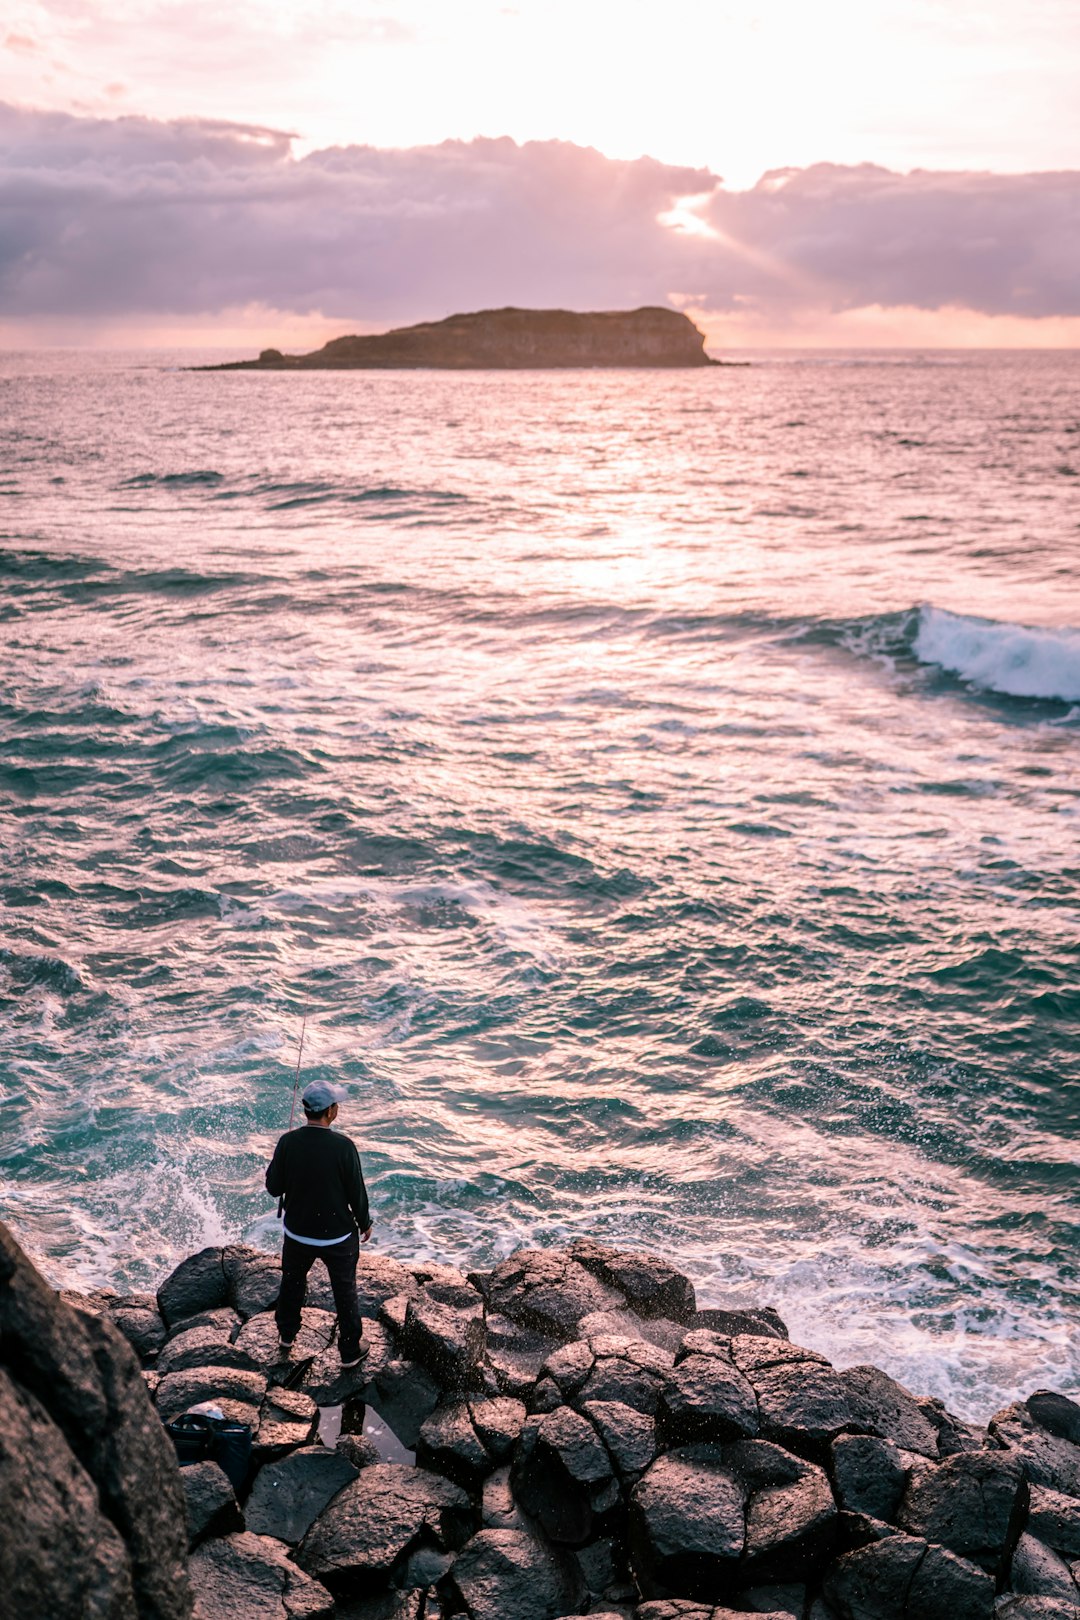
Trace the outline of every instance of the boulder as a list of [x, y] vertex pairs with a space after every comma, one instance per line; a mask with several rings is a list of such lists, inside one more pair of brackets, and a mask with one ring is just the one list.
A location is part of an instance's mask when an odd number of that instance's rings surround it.
[[241, 1318], [231, 1306], [220, 1306], [196, 1313], [195, 1315], [179, 1319], [166, 1329], [166, 1342], [183, 1332], [197, 1328], [210, 1327], [215, 1329], [221, 1339], [231, 1342], [235, 1339], [242, 1325]]
[[899, 1533], [867, 1545], [838, 1559], [826, 1575], [823, 1590], [824, 1599], [842, 1620], [992, 1620], [994, 1601], [994, 1582], [990, 1575], [944, 1548], [929, 1545], [922, 1539]]
[[247, 1532], [205, 1542], [191, 1555], [190, 1574], [196, 1601], [195, 1620], [333, 1620], [334, 1608], [331, 1594], [315, 1580], [298, 1569], [278, 1542]]
[[992, 1444], [1011, 1453], [1021, 1462], [1027, 1479], [1032, 1483], [1080, 1499], [1080, 1447], [1062, 1434], [1055, 1434], [1036, 1421], [1026, 1403], [1017, 1402], [998, 1413], [989, 1421], [988, 1432]]
[[561, 1396], [567, 1401], [581, 1390], [594, 1365], [595, 1357], [587, 1340], [575, 1340], [561, 1346], [546, 1358], [541, 1369], [541, 1378], [551, 1380], [557, 1387]]
[[1062, 1599], [1024, 1595], [1004, 1594], [997, 1599], [993, 1612], [994, 1620], [1077, 1620], [1080, 1610], [1075, 1602]]
[[726, 1337], [743, 1336], [760, 1336], [787, 1339], [789, 1335], [785, 1324], [777, 1312], [771, 1307], [739, 1309], [708, 1308], [698, 1311], [691, 1326], [695, 1328], [711, 1330]]
[[483, 1529], [472, 1538], [458, 1556], [450, 1576], [453, 1587], [470, 1620], [553, 1620], [568, 1613], [577, 1613], [586, 1597], [586, 1588], [574, 1560], [522, 1529]]
[[1012, 1557], [1010, 1573], [1010, 1584], [1014, 1592], [1072, 1602], [1080, 1611], [1080, 1591], [1069, 1565], [1061, 1556], [1028, 1532], [1020, 1536]]
[[427, 1370], [415, 1362], [394, 1358], [364, 1390], [365, 1398], [378, 1412], [406, 1449], [415, 1450], [421, 1429], [439, 1404], [441, 1393], [439, 1385]]
[[293, 1546], [301, 1541], [315, 1520], [343, 1487], [358, 1476], [358, 1469], [341, 1453], [316, 1445], [295, 1450], [281, 1459], [262, 1468], [257, 1475], [245, 1507], [247, 1528], [260, 1536], [269, 1536]]
[[1077, 1499], [1043, 1486], [1035, 1485], [1030, 1488], [1030, 1496], [1027, 1528], [1030, 1533], [1068, 1559], [1080, 1561], [1080, 1503]]
[[250, 1316], [235, 1338], [234, 1348], [248, 1357], [248, 1364], [265, 1372], [273, 1383], [286, 1382], [302, 1362], [318, 1357], [329, 1348], [334, 1335], [336, 1320], [332, 1314], [312, 1307], [305, 1307], [301, 1313], [301, 1326], [289, 1355], [282, 1356], [278, 1329], [272, 1312], [261, 1312]]
[[280, 1292], [281, 1268], [280, 1256], [245, 1245], [229, 1245], [222, 1250], [222, 1268], [225, 1279], [228, 1302], [244, 1320], [272, 1308]]
[[223, 1250], [219, 1247], [208, 1247], [182, 1261], [158, 1289], [156, 1298], [159, 1312], [167, 1326], [198, 1313], [229, 1304], [227, 1285], [222, 1263]]
[[365, 1318], [378, 1319], [385, 1304], [395, 1297], [412, 1297], [418, 1292], [419, 1284], [410, 1269], [397, 1260], [369, 1249], [362, 1249], [358, 1260], [357, 1271], [357, 1292], [361, 1313]]
[[475, 1490], [493, 1466], [493, 1460], [476, 1432], [468, 1403], [462, 1399], [437, 1408], [421, 1427], [416, 1446], [417, 1461], [423, 1466], [442, 1474], [467, 1490]]
[[470, 1412], [476, 1433], [494, 1464], [498, 1465], [509, 1460], [524, 1425], [526, 1412], [523, 1402], [507, 1397], [470, 1400]]
[[730, 1360], [716, 1355], [692, 1354], [681, 1359], [669, 1375], [660, 1393], [657, 1421], [666, 1445], [680, 1445], [702, 1441], [722, 1441], [757, 1435], [759, 1423], [757, 1398], [751, 1385]]
[[410, 1296], [406, 1293], [401, 1293], [392, 1296], [383, 1301], [378, 1310], [377, 1320], [396, 1338], [403, 1332]]
[[831, 1440], [853, 1425], [853, 1416], [841, 1378], [832, 1368], [814, 1361], [790, 1361], [755, 1370], [746, 1374], [756, 1396], [761, 1433], [769, 1439], [807, 1455], [824, 1456]]
[[397, 1464], [380, 1464], [368, 1468], [341, 1490], [313, 1523], [295, 1555], [301, 1568], [323, 1581], [336, 1595], [363, 1595], [393, 1583], [392, 1576], [401, 1573], [410, 1553], [423, 1543], [445, 1552], [462, 1547], [473, 1526], [473, 1513], [467, 1496], [456, 1485], [425, 1470]]
[[672, 1353], [644, 1340], [635, 1340], [613, 1335], [600, 1335], [590, 1338], [589, 1346], [594, 1356], [593, 1364], [574, 1400], [576, 1405], [591, 1401], [618, 1401], [652, 1415], [656, 1413], [662, 1392], [671, 1373], [675, 1358]]
[[244, 1530], [244, 1517], [238, 1505], [231, 1482], [217, 1463], [208, 1460], [183, 1467], [180, 1472], [186, 1503], [186, 1519], [189, 1548], [193, 1549], [205, 1539], [223, 1536]]
[[565, 1405], [551, 1413], [526, 1420], [511, 1470], [511, 1484], [515, 1498], [526, 1513], [537, 1520], [550, 1540], [569, 1545], [581, 1545], [591, 1538], [596, 1520], [611, 1510], [620, 1500], [611, 1458], [593, 1425], [584, 1416]]
[[435, 1298], [427, 1288], [408, 1301], [402, 1337], [402, 1347], [407, 1355], [428, 1369], [445, 1389], [462, 1388], [468, 1384], [480, 1358], [485, 1339], [482, 1301], [473, 1289], [453, 1300]]
[[231, 1342], [212, 1325], [190, 1328], [172, 1335], [159, 1354], [155, 1370], [163, 1375], [195, 1368], [205, 1368], [218, 1366], [238, 1368], [250, 1371], [258, 1370], [258, 1364], [245, 1349]]
[[909, 1482], [898, 1511], [898, 1523], [913, 1535], [944, 1546], [995, 1574], [1005, 1569], [1018, 1535], [1027, 1506], [1027, 1490], [1019, 1460], [986, 1450], [979, 1453], [960, 1453], [946, 1459], [926, 1478]]
[[582, 1406], [582, 1413], [595, 1428], [613, 1461], [619, 1475], [625, 1480], [634, 1480], [650, 1466], [657, 1453], [656, 1424], [650, 1416], [620, 1402], [610, 1401], [589, 1401]]
[[767, 1442], [747, 1439], [723, 1448], [725, 1465], [746, 1490], [746, 1534], [740, 1579], [754, 1583], [799, 1581], [805, 1577], [832, 1552], [837, 1526], [836, 1504], [824, 1470]]
[[267, 1390], [258, 1415], [258, 1425], [253, 1437], [254, 1458], [257, 1465], [261, 1466], [298, 1447], [307, 1445], [315, 1439], [319, 1423], [319, 1410], [314, 1401], [302, 1391], [272, 1387]]
[[94, 1587], [101, 1595], [99, 1612], [113, 1620], [138, 1612], [139, 1620], [188, 1620], [190, 1593], [185, 1571], [186, 1538], [183, 1494], [173, 1448], [154, 1413], [134, 1351], [111, 1321], [71, 1309], [47, 1286], [8, 1231], [0, 1223], [0, 1358], [5, 1416], [0, 1422], [0, 1587], [15, 1616], [47, 1612], [52, 1620], [94, 1614], [87, 1597]]
[[494, 1267], [488, 1289], [488, 1305], [492, 1311], [557, 1339], [567, 1340], [574, 1337], [577, 1324], [592, 1311], [621, 1309], [626, 1302], [621, 1292], [603, 1283], [563, 1251], [535, 1251], [521, 1250]]
[[486, 1478], [483, 1484], [481, 1503], [481, 1527], [486, 1528], [512, 1529], [525, 1528], [525, 1520], [514, 1499], [510, 1484], [510, 1467], [506, 1466], [495, 1471]]
[[900, 1450], [914, 1452], [935, 1460], [940, 1455], [939, 1430], [946, 1415], [943, 1407], [934, 1411], [936, 1422], [932, 1422], [922, 1403], [901, 1385], [873, 1366], [855, 1366], [836, 1375], [843, 1390], [853, 1426], [871, 1434], [891, 1441]]
[[489, 1309], [485, 1321], [485, 1346], [483, 1364], [490, 1367], [501, 1391], [512, 1396], [527, 1397], [531, 1392], [542, 1366], [559, 1341], [558, 1337], [537, 1331]]
[[710, 1598], [733, 1587], [746, 1542], [746, 1490], [725, 1464], [722, 1446], [698, 1445], [678, 1448], [659, 1457], [632, 1492], [629, 1505], [628, 1543], [631, 1566], [641, 1591], [647, 1596], [671, 1595], [692, 1598]]
[[142, 1361], [150, 1360], [157, 1354], [165, 1340], [166, 1326], [151, 1296], [148, 1304], [132, 1303], [123, 1299], [109, 1309], [108, 1314]]
[[603, 1282], [621, 1293], [632, 1311], [645, 1318], [662, 1318], [688, 1325], [696, 1315], [696, 1302], [693, 1284], [666, 1260], [644, 1252], [615, 1250], [588, 1239], [580, 1239], [571, 1245], [570, 1256]]
[[1033, 1421], [1041, 1428], [1052, 1435], [1080, 1446], [1080, 1404], [1058, 1392], [1041, 1390], [1032, 1393], [1024, 1404]]
[[267, 1378], [258, 1372], [230, 1367], [207, 1366], [165, 1374], [158, 1385], [155, 1398], [158, 1411], [163, 1421], [179, 1415], [195, 1405], [210, 1401], [216, 1402], [226, 1417], [251, 1425], [253, 1432], [258, 1423], [259, 1410], [267, 1388]]
[[881, 1521], [893, 1521], [910, 1472], [904, 1465], [898, 1448], [890, 1441], [872, 1436], [842, 1435], [833, 1442], [830, 1470], [838, 1503], [845, 1511]]

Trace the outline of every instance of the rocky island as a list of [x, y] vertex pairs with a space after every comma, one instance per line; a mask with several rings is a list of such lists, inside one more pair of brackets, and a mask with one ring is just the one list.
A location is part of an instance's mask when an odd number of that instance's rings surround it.
[[[363, 1253], [357, 1277], [367, 1351], [359, 1368], [340, 1370], [329, 1289], [317, 1270], [291, 1358], [281, 1360], [272, 1309], [281, 1277], [277, 1256], [241, 1245], [208, 1248], [184, 1260], [153, 1294], [55, 1294], [0, 1225], [0, 1588], [11, 1620], [487, 1620], [736, 1620], [751, 1613], [777, 1620], [1080, 1620], [1080, 1406], [1058, 1392], [1032, 1392], [976, 1428], [869, 1365], [838, 1370], [816, 1351], [794, 1344], [773, 1309], [698, 1309], [692, 1282], [662, 1258], [580, 1240], [567, 1249], [519, 1252], [483, 1272]], [[238, 1478], [208, 1459], [179, 1468], [164, 1423], [210, 1400], [254, 1441]]]
[[196, 369], [211, 370], [418, 369], [686, 368], [720, 365], [704, 352], [704, 335], [685, 315], [663, 307], [647, 307], [636, 310], [584, 313], [562, 310], [500, 309], [453, 315], [446, 319], [395, 329], [382, 334], [342, 336], [309, 355], [286, 355], [275, 349], [263, 350], [258, 359]]

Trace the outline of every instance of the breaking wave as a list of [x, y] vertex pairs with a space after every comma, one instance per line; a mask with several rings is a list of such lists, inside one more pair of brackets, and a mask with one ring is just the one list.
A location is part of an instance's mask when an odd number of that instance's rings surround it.
[[920, 662], [937, 666], [982, 689], [1014, 697], [1071, 702], [1080, 701], [1080, 630], [1037, 628], [952, 613], [928, 604], [920, 608], [911, 648]]

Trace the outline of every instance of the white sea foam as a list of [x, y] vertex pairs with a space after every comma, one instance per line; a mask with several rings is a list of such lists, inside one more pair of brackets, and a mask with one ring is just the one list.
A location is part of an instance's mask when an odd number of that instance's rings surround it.
[[920, 608], [918, 626], [912, 646], [920, 661], [935, 664], [983, 689], [1010, 696], [1063, 701], [1080, 701], [1080, 631], [1031, 627], [956, 614], [926, 604]]

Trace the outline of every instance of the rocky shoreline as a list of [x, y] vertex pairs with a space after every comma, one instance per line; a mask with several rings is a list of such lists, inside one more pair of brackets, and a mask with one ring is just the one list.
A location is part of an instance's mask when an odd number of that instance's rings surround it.
[[[358, 1275], [367, 1353], [357, 1370], [340, 1371], [331, 1303], [317, 1267], [292, 1358], [281, 1362], [271, 1308], [279, 1286], [277, 1257], [241, 1245], [207, 1249], [185, 1260], [153, 1295], [55, 1295], [0, 1227], [0, 1500], [8, 1533], [0, 1568], [12, 1615], [157, 1620], [199, 1620], [542, 1620], [585, 1614], [607, 1620], [727, 1620], [750, 1613], [782, 1620], [1080, 1620], [1080, 1406], [1059, 1393], [1035, 1392], [976, 1429], [870, 1366], [837, 1371], [817, 1352], [793, 1344], [775, 1311], [697, 1310], [692, 1282], [661, 1258], [579, 1241], [566, 1250], [521, 1251], [485, 1273], [404, 1263], [364, 1250]], [[213, 1461], [176, 1469], [162, 1421], [210, 1399], [254, 1431], [252, 1466], [238, 1493]], [[63, 1565], [41, 1551], [63, 1536]]]

